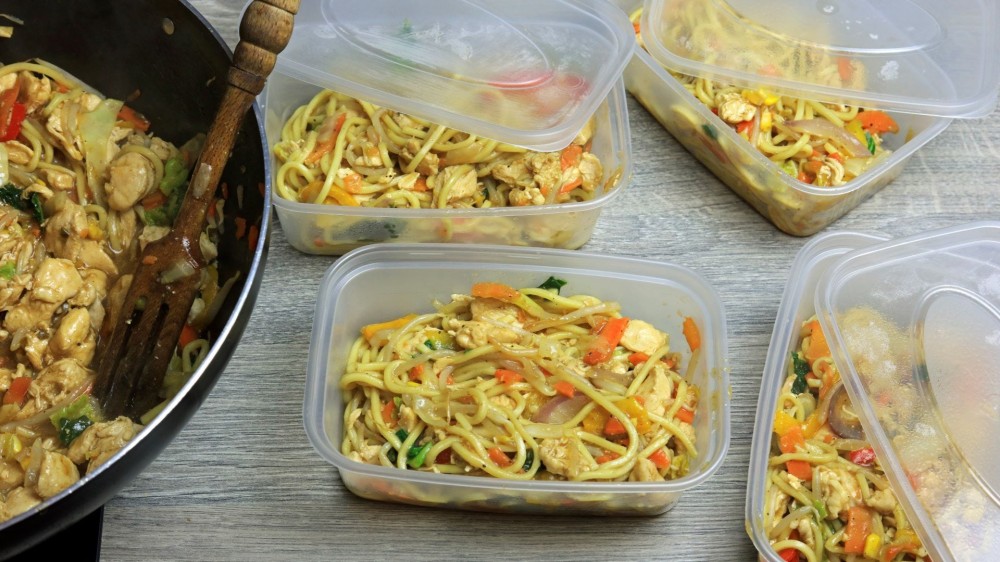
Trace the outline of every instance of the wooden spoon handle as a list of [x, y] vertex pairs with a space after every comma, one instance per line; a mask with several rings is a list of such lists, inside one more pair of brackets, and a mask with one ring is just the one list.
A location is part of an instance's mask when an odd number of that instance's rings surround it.
[[234, 52], [233, 62], [227, 77], [228, 85], [214, 120], [208, 132], [199, 162], [194, 167], [188, 193], [177, 216], [172, 234], [174, 238], [196, 239], [203, 226], [208, 207], [214, 199], [215, 190], [245, 114], [263, 88], [267, 78], [273, 69], [278, 55], [288, 43], [292, 34], [294, 15], [298, 10], [300, 0], [254, 0], [246, 9], [240, 25], [240, 40]]

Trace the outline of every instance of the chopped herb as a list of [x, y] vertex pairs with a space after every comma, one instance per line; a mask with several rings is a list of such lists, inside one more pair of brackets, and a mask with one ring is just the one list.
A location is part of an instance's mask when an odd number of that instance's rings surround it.
[[61, 419], [59, 423], [59, 439], [65, 445], [69, 445], [85, 430], [94, 423], [88, 416], [82, 416], [75, 419]]
[[41, 224], [45, 221], [45, 216], [40, 195], [36, 192], [31, 195], [30, 200], [30, 205], [32, 214], [36, 221]]
[[41, 196], [37, 193], [33, 193], [29, 198], [25, 198], [22, 190], [10, 183], [6, 183], [0, 189], [0, 203], [13, 207], [31, 214], [40, 225], [45, 219]]
[[0, 266], [0, 278], [7, 279], [12, 279], [16, 275], [17, 271], [16, 264], [13, 262], [7, 262]]
[[406, 440], [408, 436], [408, 433], [406, 429], [400, 428], [394, 433], [401, 442]]
[[870, 132], [865, 132], [865, 136], [868, 150], [871, 154], [875, 154], [876, 150], [876, 145], [873, 137]]
[[713, 140], [717, 140], [717, 133], [714, 127], [708, 124], [703, 124], [702, 127], [703, 130], [706, 135]]
[[800, 394], [806, 391], [807, 387], [806, 375], [810, 372], [810, 364], [802, 358], [798, 353], [794, 352], [792, 354], [793, 368], [795, 376], [795, 380], [792, 385], [791, 390], [794, 394]]
[[11, 183], [5, 183], [0, 189], [0, 203], [20, 209], [23, 207], [23, 201], [21, 196], [22, 191]]
[[531, 448], [526, 451], [526, 456], [524, 465], [523, 465], [522, 469], [526, 472], [530, 470], [533, 464], [534, 460], [534, 452]]
[[538, 287], [542, 289], [553, 290], [558, 294], [560, 293], [560, 289], [567, 284], [567, 281], [557, 278], [551, 275], [546, 281]]
[[408, 462], [406, 463], [413, 468], [419, 468], [423, 466], [426, 459], [427, 455], [433, 444], [433, 441], [429, 441], [417, 449], [411, 447], [407, 453]]

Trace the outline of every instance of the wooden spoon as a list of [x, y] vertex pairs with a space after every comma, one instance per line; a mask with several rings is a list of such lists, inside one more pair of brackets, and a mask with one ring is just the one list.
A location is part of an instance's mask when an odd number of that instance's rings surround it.
[[247, 7], [240, 25], [240, 36], [227, 77], [227, 87], [208, 133], [200, 158], [195, 165], [183, 202], [170, 233], [162, 239], [148, 245], [142, 255], [120, 312], [106, 318], [95, 367], [97, 372], [93, 395], [97, 398], [107, 419], [124, 415], [136, 420], [160, 401], [159, 393], [165, 373], [198, 289], [201, 268], [206, 265], [197, 241], [205, 226], [207, 211], [245, 115], [274, 67], [277, 56], [289, 41], [300, 0], [255, 0]]

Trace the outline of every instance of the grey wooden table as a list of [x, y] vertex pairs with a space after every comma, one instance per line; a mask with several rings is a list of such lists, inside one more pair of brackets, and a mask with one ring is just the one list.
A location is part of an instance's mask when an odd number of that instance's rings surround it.
[[[732, 437], [728, 457], [716, 476], [685, 494], [672, 512], [652, 518], [523, 517], [448, 511], [372, 502], [355, 497], [342, 486], [336, 471], [313, 451], [303, 430], [302, 401], [314, 303], [320, 278], [333, 258], [302, 255], [288, 246], [279, 223], [273, 231], [262, 290], [245, 336], [217, 387], [189, 424], [151, 466], [105, 508], [103, 555], [106, 560], [168, 559], [172, 560], [455, 559], [587, 559], [752, 560], [756, 554], [744, 528], [747, 465], [760, 378], [775, 316], [793, 256], [807, 240], [780, 233], [698, 163], [633, 99], [629, 99], [635, 171], [627, 191], [603, 212], [587, 250], [684, 264], [705, 276], [721, 295], [728, 320], [732, 393]], [[985, 119], [956, 123], [913, 156], [900, 178], [830, 227], [902, 235], [1000, 216], [1000, 113]], [[192, 0], [234, 47], [242, 0]]]

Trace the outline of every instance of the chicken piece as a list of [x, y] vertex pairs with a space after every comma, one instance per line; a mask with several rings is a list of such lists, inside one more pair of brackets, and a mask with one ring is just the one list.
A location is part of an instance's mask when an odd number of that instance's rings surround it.
[[813, 521], [811, 517], [803, 517], [793, 524], [793, 528], [798, 530], [799, 534], [799, 540], [814, 548], [816, 546], [814, 533], [813, 532], [812, 521]]
[[92, 373], [74, 359], [62, 359], [42, 369], [31, 383], [28, 389], [28, 400], [14, 419], [25, 419], [59, 404], [65, 403], [77, 393], [83, 385], [88, 383]]
[[212, 262], [218, 257], [218, 249], [216, 244], [211, 239], [208, 233], [203, 231], [199, 237], [199, 248], [206, 263], [207, 262]]
[[876, 490], [865, 500], [865, 504], [879, 512], [885, 514], [892, 514], [897, 504], [897, 500], [892, 490], [887, 488], [882, 490]]
[[664, 367], [658, 364], [653, 366], [652, 370], [637, 390], [637, 395], [643, 398], [645, 407], [648, 412], [658, 416], [662, 416], [673, 402], [672, 393], [673, 395], [674, 387], [672, 380], [664, 371]]
[[379, 453], [382, 447], [378, 445], [372, 445], [366, 444], [354, 451], [351, 451], [348, 456], [351, 460], [368, 464], [379, 464]]
[[632, 319], [628, 323], [622, 336], [620, 342], [622, 346], [632, 351], [644, 353], [648, 355], [652, 355], [660, 348], [664, 346], [668, 343], [668, 336], [647, 322], [640, 320]]
[[100, 270], [94, 269], [85, 269], [79, 272], [82, 281], [82, 285], [78, 293], [66, 301], [72, 306], [81, 307], [90, 307], [94, 302], [103, 300], [107, 293], [107, 274]]
[[628, 481], [635, 482], [650, 482], [663, 481], [664, 479], [661, 475], [653, 462], [644, 458], [639, 458], [629, 475]]
[[514, 206], [543, 205], [546, 201], [545, 197], [538, 188], [532, 187], [527, 188], [510, 190], [509, 197], [510, 204]]
[[860, 487], [856, 479], [849, 471], [838, 467], [832, 468], [820, 465], [817, 469], [817, 474], [820, 481], [820, 496], [826, 499], [828, 519], [834, 519], [840, 517], [846, 520], [847, 510], [851, 507], [861, 504], [862, 498]]
[[39, 266], [34, 275], [34, 285], [31, 292], [31, 297], [36, 300], [57, 305], [61, 304], [78, 293], [83, 286], [83, 280], [70, 260], [54, 258], [46, 258]]
[[26, 333], [22, 339], [20, 349], [24, 353], [33, 369], [38, 370], [42, 368], [44, 364], [44, 357], [48, 347], [48, 338], [43, 336], [47, 331], [43, 329]]
[[51, 451], [45, 451], [41, 465], [36, 490], [38, 495], [42, 498], [49, 498], [68, 488], [79, 480], [80, 476], [77, 466], [66, 456], [60, 453]]
[[479, 190], [479, 185], [477, 176], [474, 168], [470, 165], [445, 166], [437, 180], [442, 193], [447, 193], [447, 202], [452, 203], [473, 197]]
[[127, 252], [131, 248], [138, 236], [138, 232], [144, 226], [139, 223], [137, 212], [132, 207], [124, 211], [109, 211], [109, 219], [117, 219], [118, 225], [118, 239], [113, 242], [121, 246], [112, 247], [113, 251]]
[[520, 335], [516, 332], [512, 330], [481, 321], [467, 321], [462, 323], [460, 328], [456, 331], [455, 340], [458, 345], [465, 349], [473, 349], [484, 346], [489, 344], [491, 339], [501, 343], [510, 344], [520, 341]]
[[778, 524], [787, 512], [790, 501], [790, 496], [779, 490], [772, 494], [765, 496], [771, 500], [764, 507], [764, 520], [772, 522], [772, 528]]
[[96, 337], [92, 327], [89, 313], [86, 308], [72, 308], [61, 320], [49, 342], [48, 349], [49, 360], [54, 361], [65, 358], [75, 359], [82, 365], [89, 365], [94, 356], [96, 344]]
[[76, 185], [76, 177], [71, 174], [57, 170], [51, 169], [42, 169], [41, 174], [50, 188], [63, 191], [75, 189]]
[[582, 186], [585, 191], [592, 192], [598, 187], [603, 177], [603, 168], [598, 158], [594, 155], [590, 153], [584, 153], [578, 166], [582, 180]]
[[89, 233], [89, 225], [85, 212], [82, 207], [71, 201], [65, 201], [62, 208], [49, 218], [45, 224], [44, 242], [47, 248], [58, 257], [70, 260], [75, 265], [79, 268], [96, 268], [110, 275], [117, 275], [118, 271], [112, 259], [102, 248], [100, 242], [82, 237], [85, 233]]
[[179, 152], [179, 151], [173, 144], [158, 137], [153, 137], [149, 143], [149, 149], [159, 158], [164, 161], [168, 160]]
[[42, 499], [31, 489], [20, 487], [13, 490], [7, 494], [6, 500], [0, 506], [0, 521], [5, 521], [30, 510], [41, 503]]
[[18, 462], [12, 461], [0, 460], [0, 493], [6, 493], [22, 485], [24, 477], [24, 471]]
[[584, 465], [582, 455], [573, 442], [568, 437], [557, 438], [542, 439], [539, 443], [539, 455], [547, 471], [551, 473], [573, 479], [591, 468]]
[[718, 116], [728, 123], [735, 124], [754, 119], [757, 111], [757, 107], [749, 102], [739, 92], [725, 92], [716, 95], [715, 103], [718, 109]]
[[534, 178], [532, 173], [529, 169], [524, 156], [520, 156], [508, 162], [494, 166], [491, 172], [492, 177], [499, 181], [511, 186], [525, 188], [532, 187], [534, 183]]
[[14, 87], [17, 81], [17, 74], [10, 73], [0, 77], [0, 92], [10, 89]]
[[155, 188], [155, 171], [153, 165], [146, 156], [135, 152], [125, 152], [112, 161], [108, 169], [109, 179], [105, 186], [108, 196], [108, 204], [111, 209], [121, 211], [128, 210]]
[[490, 402], [498, 406], [506, 409], [512, 411], [517, 407], [517, 403], [514, 399], [509, 396], [505, 394], [500, 394], [490, 398]]
[[77, 464], [89, 463], [86, 472], [89, 473], [115, 454], [142, 429], [141, 425], [136, 424], [126, 417], [120, 416], [113, 420], [95, 423], [82, 432], [77, 438], [73, 440], [67, 452], [68, 458]]
[[64, 132], [64, 124], [62, 123], [63, 109], [68, 103], [74, 103], [67, 99], [58, 104], [51, 112], [45, 124], [46, 129], [72, 159], [76, 161], [83, 161], [84, 157], [83, 152], [83, 141], [78, 135], [73, 132]]
[[470, 302], [469, 309], [473, 320], [491, 321], [520, 328], [524, 327], [521, 319], [524, 314], [520, 308], [515, 305], [490, 298], [477, 298]]
[[40, 77], [36, 77], [32, 72], [22, 70], [19, 74], [21, 81], [21, 92], [19, 98], [25, 105], [27, 114], [31, 114], [37, 109], [47, 104], [51, 98], [52, 86], [50, 79], [44, 76]]
[[19, 141], [15, 140], [5, 141], [4, 145], [8, 152], [8, 162], [19, 165], [26, 165], [32, 160], [32, 149]]
[[381, 152], [377, 144], [368, 140], [362, 140], [360, 144], [361, 155], [354, 159], [357, 166], [368, 167], [382, 167], [385, 165], [382, 160]]
[[550, 152], [548, 153], [538, 153], [531, 155], [528, 159], [528, 165], [533, 174], [534, 181], [540, 191], [544, 193], [553, 190], [558, 190], [561, 186], [562, 172], [560, 156], [559, 152]]

